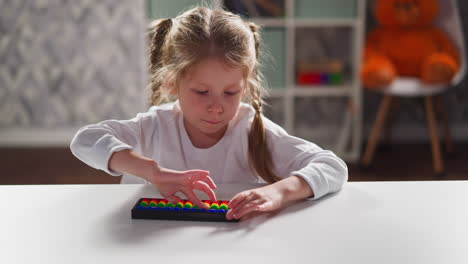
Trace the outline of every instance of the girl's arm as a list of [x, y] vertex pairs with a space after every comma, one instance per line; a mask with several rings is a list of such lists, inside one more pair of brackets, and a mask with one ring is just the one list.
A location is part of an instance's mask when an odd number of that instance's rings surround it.
[[141, 114], [130, 120], [109, 120], [96, 124], [86, 126], [79, 130], [73, 139], [70, 146], [72, 153], [78, 158], [90, 166], [94, 168], [102, 170], [114, 176], [119, 176], [123, 173], [127, 173], [147, 180], [155, 185], [158, 189], [163, 197], [175, 203], [181, 199], [175, 194], [179, 191], [183, 193], [193, 202], [204, 209], [207, 206], [194, 194], [193, 190], [197, 189], [206, 193], [212, 200], [216, 199], [213, 190], [216, 188], [207, 171], [196, 170], [186, 171], [175, 171], [166, 169], [158, 166], [157, 162], [149, 158], [152, 154], [156, 142], [154, 136], [158, 131], [158, 119], [155, 113], [148, 112]]
[[[146, 138], [152, 133], [142, 133], [143, 130], [150, 131], [157, 130], [157, 119], [149, 113], [143, 113], [130, 120], [109, 120], [101, 122], [97, 124], [88, 125], [80, 129], [71, 141], [70, 148], [73, 154], [79, 159], [88, 165], [96, 169], [102, 170], [114, 176], [122, 175], [116, 171], [109, 170], [109, 159], [113, 153], [126, 149], [136, 150], [138, 152], [150, 156], [151, 148], [145, 149], [145, 147], [154, 143], [152, 138]], [[147, 142], [144, 144], [141, 142]]]
[[228, 213], [227, 218], [242, 218], [261, 213], [279, 210], [292, 202], [308, 198], [317, 199], [329, 193], [338, 191], [348, 179], [348, 173], [346, 164], [338, 157], [330, 151], [324, 150], [312, 143], [289, 135], [282, 129], [265, 118], [270, 147], [273, 156], [274, 170], [278, 176], [284, 178], [276, 183], [259, 188], [242, 192], [236, 195], [231, 201], [230, 207], [233, 209]]

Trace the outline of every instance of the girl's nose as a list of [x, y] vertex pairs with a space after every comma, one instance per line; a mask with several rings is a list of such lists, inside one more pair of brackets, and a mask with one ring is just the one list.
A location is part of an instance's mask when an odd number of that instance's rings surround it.
[[220, 100], [216, 98], [213, 98], [208, 108], [208, 111], [211, 112], [218, 113], [222, 113], [224, 112], [224, 108]]

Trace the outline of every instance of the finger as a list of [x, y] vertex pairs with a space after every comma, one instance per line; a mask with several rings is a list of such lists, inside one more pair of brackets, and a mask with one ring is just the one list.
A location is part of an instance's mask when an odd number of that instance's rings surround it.
[[232, 208], [236, 207], [237, 205], [245, 199], [247, 198], [250, 193], [249, 191], [246, 191], [239, 193], [233, 197], [229, 203], [229, 207]]
[[205, 209], [209, 209], [209, 207], [199, 199], [195, 193], [191, 190], [182, 191], [184, 192], [184, 193], [191, 202], [195, 204], [199, 207]]
[[209, 197], [211, 201], [217, 201], [217, 200], [216, 196], [214, 192], [210, 187], [209, 185], [204, 182], [198, 181], [194, 182], [193, 182], [192, 186], [193, 188], [201, 191], [207, 194]]
[[244, 192], [235, 196], [231, 202], [230, 201], [229, 206], [231, 209], [227, 215], [229, 219], [234, 218], [236, 218], [238, 211], [246, 204], [252, 201], [254, 196], [252, 192]]
[[242, 207], [243, 208], [246, 205], [250, 203], [256, 199], [256, 194], [252, 192], [250, 192], [246, 197], [245, 199], [244, 199], [236, 205], [232, 207], [231, 207], [234, 211], [234, 213], [238, 213]]
[[165, 196], [166, 200], [167, 200], [171, 203], [175, 205], [176, 204], [182, 199], [179, 196], [175, 195], [170, 195], [166, 197]]
[[202, 181], [206, 183], [212, 189], [216, 189], [216, 185], [212, 179], [212, 178], [208, 176], [209, 172], [203, 171], [196, 171], [192, 174], [193, 171], [191, 171], [191, 175], [189, 177], [190, 180], [193, 181]]
[[250, 213], [257, 211], [259, 211], [261, 207], [260, 206], [256, 201], [249, 203], [244, 206], [237, 211], [233, 213], [233, 218], [238, 219], [239, 219]]

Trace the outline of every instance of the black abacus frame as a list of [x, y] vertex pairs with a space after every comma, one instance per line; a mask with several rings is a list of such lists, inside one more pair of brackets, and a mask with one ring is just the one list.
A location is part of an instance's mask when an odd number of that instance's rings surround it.
[[139, 208], [140, 203], [144, 200], [160, 200], [163, 198], [140, 198], [137, 202], [133, 207], [131, 211], [131, 217], [134, 219], [141, 219], [164, 220], [191, 221], [216, 222], [237, 222], [240, 220], [234, 219], [230, 220], [226, 219], [226, 213], [220, 212], [198, 211], [188, 211], [181, 209], [180, 211], [172, 210], [157, 210], [150, 207], [143, 209]]

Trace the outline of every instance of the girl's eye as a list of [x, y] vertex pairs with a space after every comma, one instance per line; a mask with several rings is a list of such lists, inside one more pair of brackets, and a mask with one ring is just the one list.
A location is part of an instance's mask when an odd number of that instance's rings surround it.
[[233, 96], [237, 94], [238, 92], [239, 91], [231, 92], [226, 91], [225, 94], [229, 96]]
[[207, 91], [202, 91], [196, 90], [195, 92], [198, 94], [203, 95], [207, 94], [209, 92]]

